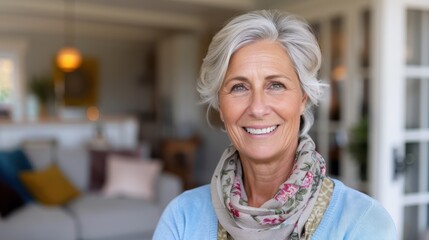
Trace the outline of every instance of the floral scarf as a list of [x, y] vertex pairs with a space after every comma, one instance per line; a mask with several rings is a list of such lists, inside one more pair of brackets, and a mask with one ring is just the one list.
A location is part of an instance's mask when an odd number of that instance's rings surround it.
[[212, 200], [219, 222], [234, 239], [300, 239], [306, 222], [310, 215], [321, 187], [326, 170], [325, 162], [321, 155], [315, 151], [315, 144], [309, 136], [305, 135], [299, 139], [293, 170], [291, 176], [284, 183], [280, 185], [273, 197], [258, 208], [247, 206], [247, 197], [243, 187], [242, 170], [238, 152], [232, 145], [225, 150], [212, 178], [211, 184]]

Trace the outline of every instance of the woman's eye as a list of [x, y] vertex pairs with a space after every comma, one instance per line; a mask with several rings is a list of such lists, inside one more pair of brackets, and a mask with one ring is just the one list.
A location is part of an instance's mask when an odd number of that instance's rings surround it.
[[281, 83], [275, 82], [277, 83], [273, 83], [268, 87], [271, 89], [278, 90], [285, 89], [285, 85]]
[[236, 84], [232, 86], [231, 91], [232, 92], [239, 92], [247, 90], [245, 86], [243, 85], [245, 84]]

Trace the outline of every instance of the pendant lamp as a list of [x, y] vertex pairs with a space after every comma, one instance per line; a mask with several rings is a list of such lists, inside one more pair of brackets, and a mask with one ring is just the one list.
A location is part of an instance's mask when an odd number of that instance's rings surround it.
[[67, 72], [71, 72], [78, 68], [82, 62], [82, 58], [80, 53], [77, 48], [73, 47], [74, 33], [74, 7], [73, 0], [68, 0], [70, 1], [65, 0], [64, 9], [64, 39], [65, 43], [63, 48], [58, 51], [56, 58], [56, 64], [62, 71]]

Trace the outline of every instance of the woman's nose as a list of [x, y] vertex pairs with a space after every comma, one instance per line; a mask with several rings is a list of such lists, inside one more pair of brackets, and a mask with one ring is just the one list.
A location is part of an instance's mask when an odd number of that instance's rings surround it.
[[260, 119], [262, 118], [269, 113], [270, 109], [268, 104], [267, 97], [264, 93], [263, 91], [259, 92], [254, 92], [252, 93], [250, 101], [248, 110], [250, 115], [256, 118]]

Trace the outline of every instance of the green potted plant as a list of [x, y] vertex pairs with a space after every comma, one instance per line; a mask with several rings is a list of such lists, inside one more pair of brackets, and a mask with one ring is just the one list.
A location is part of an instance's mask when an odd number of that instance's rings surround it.
[[40, 115], [45, 116], [47, 115], [47, 106], [50, 101], [54, 98], [54, 85], [53, 80], [51, 77], [45, 76], [37, 76], [32, 79], [29, 83], [29, 92], [36, 97], [36, 98], [40, 105]]
[[368, 130], [369, 121], [367, 116], [364, 116], [350, 131], [350, 135], [348, 147], [349, 151], [353, 156], [353, 157], [357, 162], [359, 166], [359, 172], [361, 180], [366, 181], [367, 179], [367, 170], [368, 162], [367, 158], [368, 150]]

